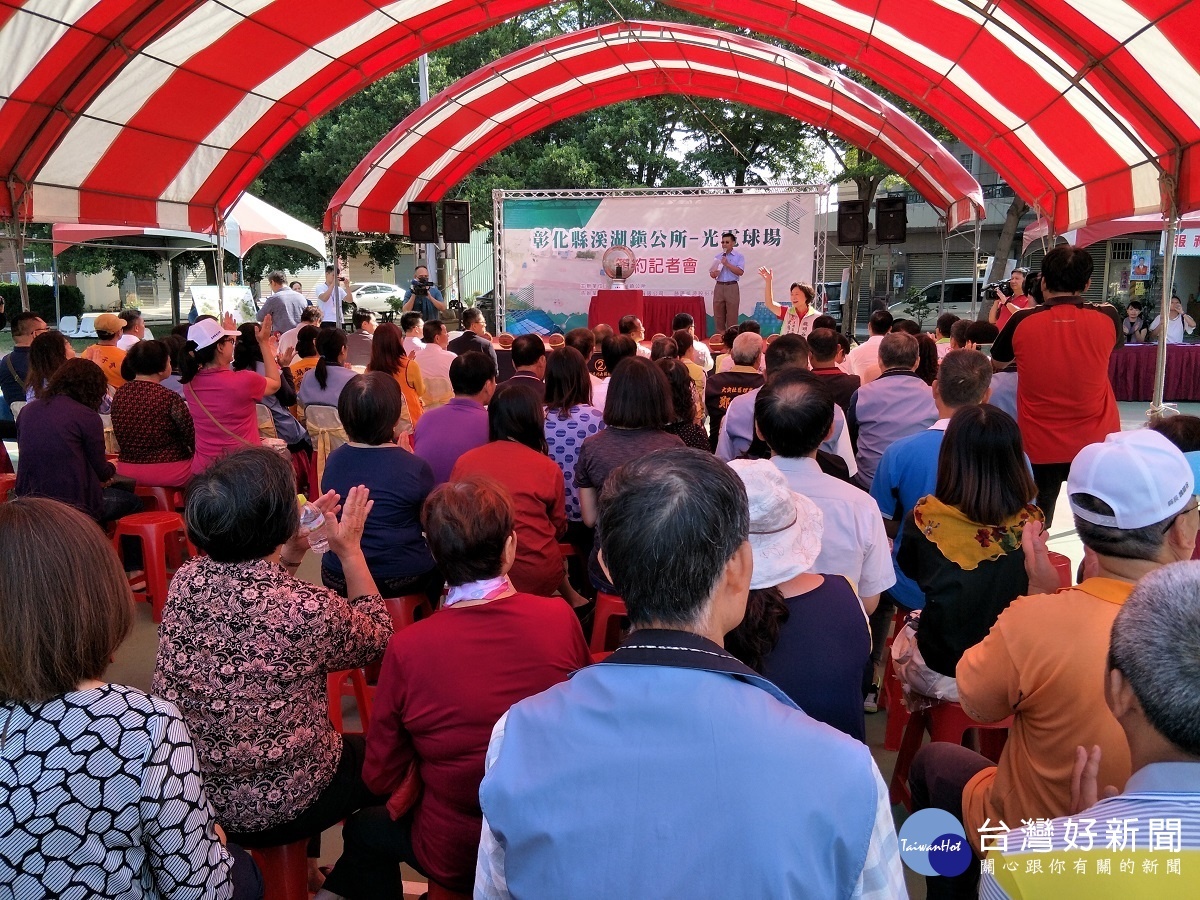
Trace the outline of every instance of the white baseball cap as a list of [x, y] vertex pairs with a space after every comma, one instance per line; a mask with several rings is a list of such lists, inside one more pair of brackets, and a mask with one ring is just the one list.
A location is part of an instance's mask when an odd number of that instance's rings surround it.
[[203, 319], [197, 321], [189, 327], [187, 334], [187, 340], [195, 343], [198, 350], [213, 345], [224, 336], [237, 337], [241, 334], [237, 331], [224, 329], [219, 321], [212, 319]]
[[[1099, 526], [1122, 529], [1142, 528], [1167, 520], [1183, 511], [1193, 494], [1194, 480], [1191, 466], [1181, 451], [1165, 437], [1157, 432], [1144, 428], [1109, 435], [1104, 442], [1088, 445], [1081, 450], [1071, 465], [1067, 485], [1072, 512], [1083, 520]], [[1104, 502], [1114, 511], [1110, 517], [1083, 509], [1075, 502], [1075, 494], [1088, 494]]]

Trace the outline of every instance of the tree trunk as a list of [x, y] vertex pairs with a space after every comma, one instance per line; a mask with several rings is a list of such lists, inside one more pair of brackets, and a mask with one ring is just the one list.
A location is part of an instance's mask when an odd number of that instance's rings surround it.
[[1014, 196], [1007, 212], [1005, 221], [997, 240], [993, 262], [984, 282], [988, 284], [1001, 280], [1004, 276], [1005, 267], [1010, 256], [1020, 219], [1029, 207], [1020, 197]]
[[210, 285], [217, 285], [217, 278], [215, 260], [215, 255], [210, 253], [203, 253], [201, 257], [205, 275], [205, 284]]

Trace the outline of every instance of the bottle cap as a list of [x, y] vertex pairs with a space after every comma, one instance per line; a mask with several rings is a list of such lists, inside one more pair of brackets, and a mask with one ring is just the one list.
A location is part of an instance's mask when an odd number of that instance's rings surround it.
[[298, 503], [302, 506], [307, 505], [309, 502], [305, 494], [301, 493], [297, 495]]

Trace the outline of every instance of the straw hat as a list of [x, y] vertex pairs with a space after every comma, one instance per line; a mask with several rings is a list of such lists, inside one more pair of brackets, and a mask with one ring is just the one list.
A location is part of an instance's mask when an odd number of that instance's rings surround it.
[[775, 587], [810, 569], [820, 553], [824, 519], [819, 508], [808, 498], [791, 490], [786, 478], [770, 461], [762, 460], [739, 459], [728, 463], [742, 480], [748, 495], [750, 515], [750, 541], [753, 552], [753, 572], [750, 589]]

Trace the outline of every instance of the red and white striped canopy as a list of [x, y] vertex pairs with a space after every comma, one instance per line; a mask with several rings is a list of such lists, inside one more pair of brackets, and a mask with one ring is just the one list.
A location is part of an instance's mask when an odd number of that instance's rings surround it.
[[[305, 125], [363, 87], [428, 50], [438, 48], [545, 2], [535, 0], [0, 0], [0, 175], [0, 215], [11, 215], [11, 205], [40, 220], [200, 228], [228, 210], [267, 162]], [[1061, 232], [1090, 222], [1161, 210], [1160, 174], [1184, 211], [1200, 208], [1200, 171], [1194, 162], [1200, 120], [1200, 3], [1171, 0], [919, 0], [666, 0], [678, 7], [793, 42], [864, 73], [940, 121], [987, 160]]]
[[326, 216], [327, 229], [337, 213], [339, 229], [407, 233], [403, 215], [410, 200], [438, 200], [457, 182], [486, 159], [520, 139], [552, 123], [600, 106], [653, 94], [674, 93], [727, 99], [786, 114], [821, 126], [876, 155], [904, 178], [947, 218], [951, 228], [984, 214], [980, 185], [948, 150], [902, 111], [859, 84], [831, 70], [769, 44], [714, 29], [659, 22], [613, 23], [547, 40], [515, 52], [457, 82], [412, 113], [379, 142], [332, 197]]

